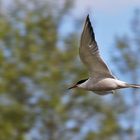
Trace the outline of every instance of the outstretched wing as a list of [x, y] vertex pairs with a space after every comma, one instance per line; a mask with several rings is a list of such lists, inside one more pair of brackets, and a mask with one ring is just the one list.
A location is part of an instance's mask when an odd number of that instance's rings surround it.
[[114, 78], [114, 77], [109, 70], [107, 66], [102, 59], [99, 54], [99, 51], [98, 46], [96, 42], [95, 37], [92, 26], [91, 25], [90, 19], [89, 18], [89, 14], [86, 19], [83, 31], [81, 37], [79, 52], [80, 57], [83, 63], [85, 64], [89, 71], [89, 73], [91, 77], [102, 78], [106, 77], [113, 78]]

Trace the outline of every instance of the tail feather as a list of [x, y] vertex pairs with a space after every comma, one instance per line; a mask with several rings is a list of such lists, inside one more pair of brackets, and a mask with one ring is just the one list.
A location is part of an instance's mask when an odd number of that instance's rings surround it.
[[136, 84], [127, 84], [128, 87], [133, 88], [140, 88], [140, 85]]

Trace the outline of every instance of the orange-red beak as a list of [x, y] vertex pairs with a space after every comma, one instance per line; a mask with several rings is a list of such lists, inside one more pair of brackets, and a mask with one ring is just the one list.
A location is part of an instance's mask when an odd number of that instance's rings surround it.
[[67, 89], [69, 90], [77, 87], [77, 85], [74, 85], [69, 88]]

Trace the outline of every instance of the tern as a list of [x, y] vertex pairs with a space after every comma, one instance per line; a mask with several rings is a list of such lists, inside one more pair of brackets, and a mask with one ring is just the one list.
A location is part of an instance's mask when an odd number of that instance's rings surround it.
[[127, 88], [140, 88], [140, 85], [134, 84], [129, 84], [123, 81], [119, 80], [114, 76], [113, 75], [101, 57], [100, 58], [99, 49], [97, 43], [95, 39], [95, 35], [90, 21], [89, 15], [87, 15], [87, 16], [81, 36], [80, 44], [79, 53], [81, 61], [84, 63], [87, 68], [89, 72], [89, 78], [81, 80], [69, 88], [70, 89], [77, 88], [84, 89], [88, 91], [92, 91], [97, 94], [101, 95], [105, 95], [110, 93], [114, 93], [116, 89]]

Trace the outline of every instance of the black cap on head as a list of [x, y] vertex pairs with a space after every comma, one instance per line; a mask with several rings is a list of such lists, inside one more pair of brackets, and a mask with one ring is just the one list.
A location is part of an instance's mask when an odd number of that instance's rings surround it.
[[68, 89], [76, 88], [77, 86], [78, 85], [83, 83], [88, 79], [84, 79], [77, 82], [77, 83], [69, 88]]
[[80, 84], [84, 83], [87, 79], [84, 79], [79, 81], [78, 80], [77, 85]]

